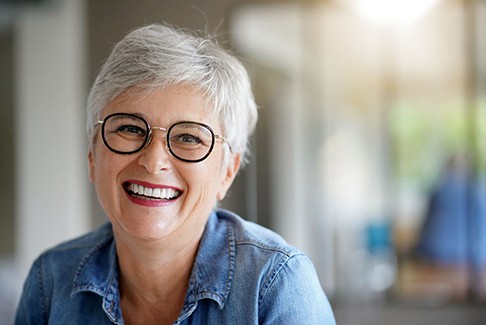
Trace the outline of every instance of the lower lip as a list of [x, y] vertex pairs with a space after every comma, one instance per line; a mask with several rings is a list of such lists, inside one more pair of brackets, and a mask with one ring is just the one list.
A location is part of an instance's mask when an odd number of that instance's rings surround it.
[[144, 199], [131, 196], [130, 194], [125, 191], [126, 194], [129, 200], [135, 204], [147, 207], [161, 207], [168, 206], [174, 204], [177, 200], [178, 199], [170, 200], [171, 201], [165, 200], [156, 200]]

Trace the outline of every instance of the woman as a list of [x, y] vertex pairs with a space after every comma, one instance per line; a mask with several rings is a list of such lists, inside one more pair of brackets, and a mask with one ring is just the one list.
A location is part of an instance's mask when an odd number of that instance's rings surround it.
[[303, 253], [285, 243], [279, 236], [228, 211], [214, 209], [218, 201], [223, 199], [246, 155], [248, 138], [255, 126], [257, 114], [247, 73], [239, 61], [212, 42], [167, 26], [153, 25], [132, 31], [116, 46], [100, 72], [91, 90], [88, 102], [89, 172], [100, 202], [110, 222], [92, 233], [48, 250], [35, 261], [26, 282], [17, 313], [16, 324], [85, 324], [335, 324], [333, 315], [311, 262]]

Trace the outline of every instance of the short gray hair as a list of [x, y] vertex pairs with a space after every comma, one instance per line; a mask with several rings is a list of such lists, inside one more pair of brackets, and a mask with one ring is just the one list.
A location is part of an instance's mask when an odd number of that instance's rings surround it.
[[96, 123], [99, 119], [102, 109], [113, 99], [129, 88], [139, 86], [148, 91], [173, 85], [190, 85], [202, 92], [211, 103], [223, 129], [223, 135], [229, 142], [234, 153], [239, 153], [245, 164], [248, 152], [249, 138], [255, 127], [257, 119], [257, 110], [248, 74], [241, 61], [220, 46], [210, 37], [204, 37], [167, 25], [153, 24], [133, 30], [117, 44], [102, 67], [91, 89], [87, 104], [87, 132], [91, 147], [96, 134]]

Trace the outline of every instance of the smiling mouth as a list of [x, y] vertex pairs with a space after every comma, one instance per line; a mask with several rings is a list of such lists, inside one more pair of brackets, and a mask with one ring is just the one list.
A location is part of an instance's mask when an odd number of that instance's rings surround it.
[[153, 188], [142, 186], [142, 185], [129, 182], [124, 184], [125, 191], [131, 196], [135, 198], [149, 200], [162, 200], [169, 201], [177, 199], [181, 195], [181, 191], [171, 188]]

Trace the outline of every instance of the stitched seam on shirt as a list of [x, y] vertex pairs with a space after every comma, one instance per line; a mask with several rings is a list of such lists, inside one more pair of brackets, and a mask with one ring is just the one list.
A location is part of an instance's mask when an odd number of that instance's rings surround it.
[[106, 313], [110, 319], [111, 320], [116, 323], [117, 323], [117, 319], [120, 318], [119, 311], [118, 307], [117, 309], [118, 310], [114, 311], [115, 299], [113, 299], [110, 303], [109, 310], [105, 308], [105, 299], [106, 301], [108, 293], [113, 289], [114, 283], [115, 281], [119, 281], [117, 279], [117, 273], [116, 275], [114, 271], [113, 275], [112, 273], [108, 282], [107, 288], [103, 296], [103, 308]]
[[[108, 244], [114, 237], [109, 237], [104, 240], [100, 242], [95, 246], [91, 249], [88, 252], [84, 257], [80, 263], [77, 269], [74, 277], [73, 286], [71, 293], [72, 296], [75, 293], [80, 292], [80, 287], [83, 287], [87, 285], [87, 283], [78, 283], [80, 274], [85, 267], [88, 260], [89, 259], [104, 246]], [[109, 291], [109, 285], [106, 286], [103, 291], [99, 290], [95, 288], [90, 285], [88, 290], [95, 292], [103, 296]]]
[[280, 261], [277, 264], [272, 270], [269, 275], [265, 280], [260, 293], [259, 295], [259, 299], [258, 304], [260, 306], [264, 299], [268, 291], [272, 286], [275, 281], [279, 275], [282, 269], [288, 264], [290, 260], [298, 256], [302, 256], [306, 254], [300, 253], [300, 254], [296, 254], [289, 256], [282, 256]]
[[299, 251], [292, 251], [287, 249], [265, 245], [261, 243], [255, 242], [245, 241], [241, 241], [243, 242], [237, 242], [236, 245], [239, 246], [253, 246], [264, 250], [277, 252], [282, 254], [288, 257], [301, 254]]
[[207, 298], [215, 300], [218, 304], [220, 309], [223, 309], [227, 298], [231, 290], [232, 284], [234, 277], [235, 272], [236, 256], [236, 242], [234, 233], [234, 229], [230, 223], [225, 222], [226, 228], [226, 240], [228, 244], [226, 250], [228, 254], [228, 273], [223, 295], [213, 290], [198, 290], [196, 300]]
[[235, 261], [236, 251], [236, 246], [234, 232], [233, 228], [229, 223], [225, 223], [227, 224], [227, 242], [229, 243], [228, 248], [229, 260], [228, 271], [229, 269], [225, 293], [225, 299], [229, 294], [234, 276]]
[[39, 260], [39, 266], [37, 275], [38, 279], [40, 294], [39, 292], [40, 296], [39, 298], [41, 302], [41, 306], [42, 314], [43, 319], [47, 321], [48, 318], [46, 298], [44, 287], [44, 279], [43, 274], [44, 262], [42, 256]]

